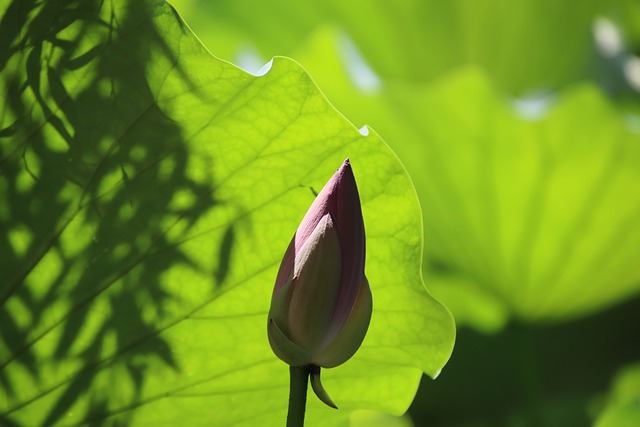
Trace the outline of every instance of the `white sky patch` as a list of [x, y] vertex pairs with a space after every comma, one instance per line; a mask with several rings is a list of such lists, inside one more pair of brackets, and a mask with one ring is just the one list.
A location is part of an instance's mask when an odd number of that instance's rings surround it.
[[236, 53], [234, 62], [239, 67], [251, 74], [257, 76], [261, 76], [267, 73], [270, 69], [272, 64], [271, 60], [267, 62], [263, 59], [255, 47], [250, 44], [239, 49]]
[[358, 130], [361, 135], [365, 136], [365, 137], [369, 135], [369, 129], [367, 125], [364, 125]]
[[598, 48], [602, 54], [608, 57], [613, 57], [621, 53], [625, 47], [618, 27], [609, 19], [603, 17], [599, 17], [594, 20], [592, 28], [593, 35]]
[[629, 55], [624, 64], [623, 71], [626, 79], [630, 86], [636, 91], [640, 92], [640, 58], [633, 55]]
[[353, 41], [346, 33], [342, 33], [338, 42], [338, 49], [348, 74], [355, 86], [364, 92], [370, 94], [378, 92], [382, 86], [382, 82], [380, 78], [366, 61]]
[[273, 63], [273, 59], [271, 59], [260, 68], [255, 74], [257, 76], [262, 76], [268, 73], [272, 67]]
[[517, 115], [527, 120], [534, 121], [540, 120], [545, 117], [549, 110], [555, 99], [554, 95], [543, 93], [534, 93], [521, 98], [512, 99], [512, 105]]

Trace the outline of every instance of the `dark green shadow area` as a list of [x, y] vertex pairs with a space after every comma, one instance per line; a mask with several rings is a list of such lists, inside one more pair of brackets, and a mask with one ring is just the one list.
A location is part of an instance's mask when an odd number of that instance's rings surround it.
[[[177, 264], [193, 264], [181, 250], [174, 226], [185, 232], [204, 214], [218, 205], [211, 182], [188, 177], [188, 154], [180, 127], [159, 108], [148, 80], [152, 57], [173, 55], [149, 17], [157, 13], [153, 2], [133, 1], [106, 2], [75, 0], [37, 2], [24, 0], [0, 5], [0, 93], [5, 94], [0, 109], [0, 398], [0, 426], [27, 425], [15, 420], [14, 413], [34, 411], [41, 399], [55, 399], [47, 407], [41, 426], [59, 424], [80, 396], [91, 395], [84, 419], [97, 425], [109, 406], [110, 394], [90, 394], [98, 371], [115, 363], [127, 370], [136, 395], [144, 385], [148, 362], [154, 360], [180, 371], [167, 341], [159, 335], [163, 324], [171, 321], [164, 311], [169, 298], [161, 283], [162, 274]], [[228, 254], [235, 236], [230, 225], [222, 241], [210, 243], [220, 248], [219, 268], [210, 280], [216, 287], [224, 282], [229, 263]], [[55, 382], [43, 370], [44, 357], [48, 371], [60, 365], [61, 371]], [[193, 202], [176, 205], [173, 201], [177, 195], [188, 195]]]
[[592, 425], [595, 416], [600, 412], [612, 380], [621, 367], [637, 362], [640, 351], [636, 325], [640, 322], [640, 298], [634, 298], [618, 306], [592, 316], [556, 326], [514, 323], [496, 335], [485, 335], [468, 328], [461, 329], [457, 337], [456, 348], [449, 363], [435, 382], [424, 376], [409, 413], [416, 426], [467, 427], [561, 427], [565, 426], [586, 427]]

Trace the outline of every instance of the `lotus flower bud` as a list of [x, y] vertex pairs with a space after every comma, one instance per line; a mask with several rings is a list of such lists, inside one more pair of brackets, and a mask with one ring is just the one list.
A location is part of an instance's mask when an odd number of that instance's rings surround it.
[[[372, 314], [372, 295], [364, 273], [365, 259], [365, 232], [357, 186], [348, 158], [320, 192], [301, 222], [284, 256], [277, 276], [269, 313], [268, 335], [271, 346], [276, 355], [291, 366], [335, 367], [347, 361], [357, 351], [365, 336]], [[312, 368], [312, 383], [315, 391], [319, 381], [319, 371], [316, 385]]]

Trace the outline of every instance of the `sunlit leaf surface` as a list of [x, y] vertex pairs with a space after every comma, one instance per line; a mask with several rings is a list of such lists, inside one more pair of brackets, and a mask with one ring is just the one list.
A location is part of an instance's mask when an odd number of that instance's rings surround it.
[[345, 40], [335, 29], [326, 27], [315, 33], [297, 55], [339, 109], [358, 123], [370, 123], [384, 135], [406, 165], [416, 185], [424, 212], [427, 266], [432, 273], [427, 280], [428, 287], [449, 303], [458, 320], [490, 332], [505, 323], [507, 313], [525, 320], [555, 320], [579, 316], [608, 306], [640, 291], [640, 135], [632, 121], [620, 114], [593, 84], [574, 85], [554, 96], [516, 100], [500, 94], [481, 70], [466, 67], [428, 84], [394, 81], [382, 82], [375, 88], [362, 87], [362, 73], [354, 73], [349, 61], [343, 63]]
[[[295, 2], [275, 2], [178, 0], [193, 24], [207, 42], [225, 41], [225, 55], [251, 68], [251, 61], [286, 50], [308, 70], [335, 106], [359, 125], [366, 123], [376, 128], [407, 166], [424, 208], [427, 269], [432, 270], [428, 286], [449, 305], [458, 321], [485, 331], [498, 331], [512, 314], [525, 320], [568, 319], [600, 309], [635, 293], [640, 289], [640, 181], [637, 125], [614, 108], [596, 86], [575, 82], [591, 77], [611, 94], [627, 93], [629, 109], [637, 108], [637, 93], [628, 90], [622, 63], [628, 59], [623, 36], [633, 39], [634, 1], [605, 2], [531, 1], [457, 1], [345, 2], [331, 1], [307, 7]], [[608, 59], [598, 43], [620, 45], [621, 51]], [[622, 23], [621, 29], [601, 18], [601, 13]], [[521, 99], [507, 98], [507, 94], [519, 94]]]
[[[451, 363], [437, 382], [424, 381], [409, 413], [417, 425], [449, 427], [511, 425], [577, 426], [590, 424], [602, 406], [609, 376], [620, 366], [636, 360], [640, 253], [639, 103], [640, 3], [636, 0], [521, 0], [453, 0], [345, 1], [299, 2], [284, 0], [174, 0], [202, 41], [219, 55], [253, 71], [273, 55], [288, 54], [306, 68], [334, 105], [359, 127], [365, 123], [374, 127], [403, 161], [419, 193], [426, 225], [425, 278], [426, 287], [452, 310], [457, 324], [496, 334], [492, 338], [463, 328]], [[636, 399], [618, 406], [608, 404], [598, 423], [639, 425]]]
[[360, 351], [344, 366], [323, 372], [324, 385], [340, 408], [337, 412], [310, 398], [309, 425], [341, 425], [348, 422], [350, 409], [372, 409], [400, 415], [410, 404], [423, 371], [435, 377], [448, 358], [453, 344], [453, 322], [448, 312], [425, 292], [420, 273], [422, 231], [419, 203], [403, 166], [374, 132], [360, 132], [331, 106], [298, 63], [277, 58], [264, 76], [258, 78], [211, 56], [164, 1], [0, 2], [0, 85], [4, 98], [0, 109], [0, 424], [11, 426], [89, 425], [194, 425], [227, 426], [283, 425], [287, 402], [288, 368], [272, 354], [266, 339], [266, 316], [277, 266], [297, 225], [316, 193], [346, 157], [350, 158], [359, 184], [368, 239], [366, 271], [374, 294], [374, 312], [370, 329]]

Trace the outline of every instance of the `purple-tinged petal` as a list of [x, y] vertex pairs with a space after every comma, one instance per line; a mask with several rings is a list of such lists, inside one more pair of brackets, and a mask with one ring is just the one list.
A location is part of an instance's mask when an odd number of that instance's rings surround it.
[[292, 282], [293, 289], [289, 306], [289, 318], [288, 322], [292, 340], [303, 347], [312, 354], [322, 345], [326, 338], [326, 334], [332, 320], [332, 315], [340, 290], [340, 274], [342, 270], [340, 245], [336, 229], [331, 217], [328, 213], [323, 216], [312, 233], [307, 239], [296, 255], [294, 269], [294, 276]]
[[366, 251], [366, 243], [364, 225], [358, 190], [355, 179], [349, 160], [347, 159], [335, 175], [338, 183], [335, 195], [335, 212], [331, 212], [337, 226], [342, 254], [343, 271], [341, 277], [341, 290], [335, 310], [331, 329], [339, 329], [344, 323], [350, 312], [364, 274]]
[[307, 352], [288, 338], [285, 333], [281, 330], [273, 319], [269, 319], [268, 328], [268, 336], [271, 347], [274, 353], [282, 360], [291, 366], [304, 366], [309, 364], [309, 356]]
[[313, 356], [311, 361], [313, 364], [327, 368], [335, 367], [345, 362], [355, 354], [365, 337], [370, 321], [372, 313], [372, 296], [367, 278], [363, 276], [353, 307], [346, 321], [333, 340], [327, 343], [325, 347]]
[[295, 252], [299, 250], [324, 215], [330, 213], [336, 224], [342, 253], [343, 270], [341, 276], [341, 289], [334, 315], [332, 328], [340, 328], [349, 313], [364, 273], [366, 251], [365, 250], [366, 245], [363, 219], [358, 190], [349, 159], [346, 159], [338, 170], [322, 189], [312, 204], [297, 230], [295, 237]]
[[301, 222], [282, 260], [274, 288], [269, 316], [269, 339], [276, 355], [289, 364], [299, 364], [303, 360], [312, 365], [331, 367], [341, 364], [353, 355], [363, 340], [371, 317], [372, 305], [371, 293], [364, 274], [365, 258], [365, 232], [357, 186], [348, 158], [319, 193]]
[[291, 241], [286, 251], [281, 263], [277, 276], [276, 281], [272, 295], [272, 298], [274, 298], [276, 293], [279, 292], [284, 285], [290, 282], [293, 276], [293, 270], [295, 258], [295, 234], [294, 237]]
[[273, 295], [268, 316], [269, 321], [275, 321], [275, 322], [285, 335], [290, 336], [289, 323], [289, 310], [293, 288], [293, 284], [291, 280], [282, 286], [282, 289]]
[[[325, 185], [312, 204], [303, 218], [283, 258], [278, 274], [274, 291], [279, 290], [288, 279], [295, 259], [304, 243], [314, 231], [323, 216], [330, 214], [335, 221], [345, 260], [351, 265], [342, 274], [342, 283], [351, 283], [351, 291], [346, 292], [347, 300], [352, 302], [354, 298], [364, 270], [365, 256], [365, 233], [358, 191], [349, 159], [346, 159], [341, 166]], [[349, 302], [344, 305], [350, 306]]]

